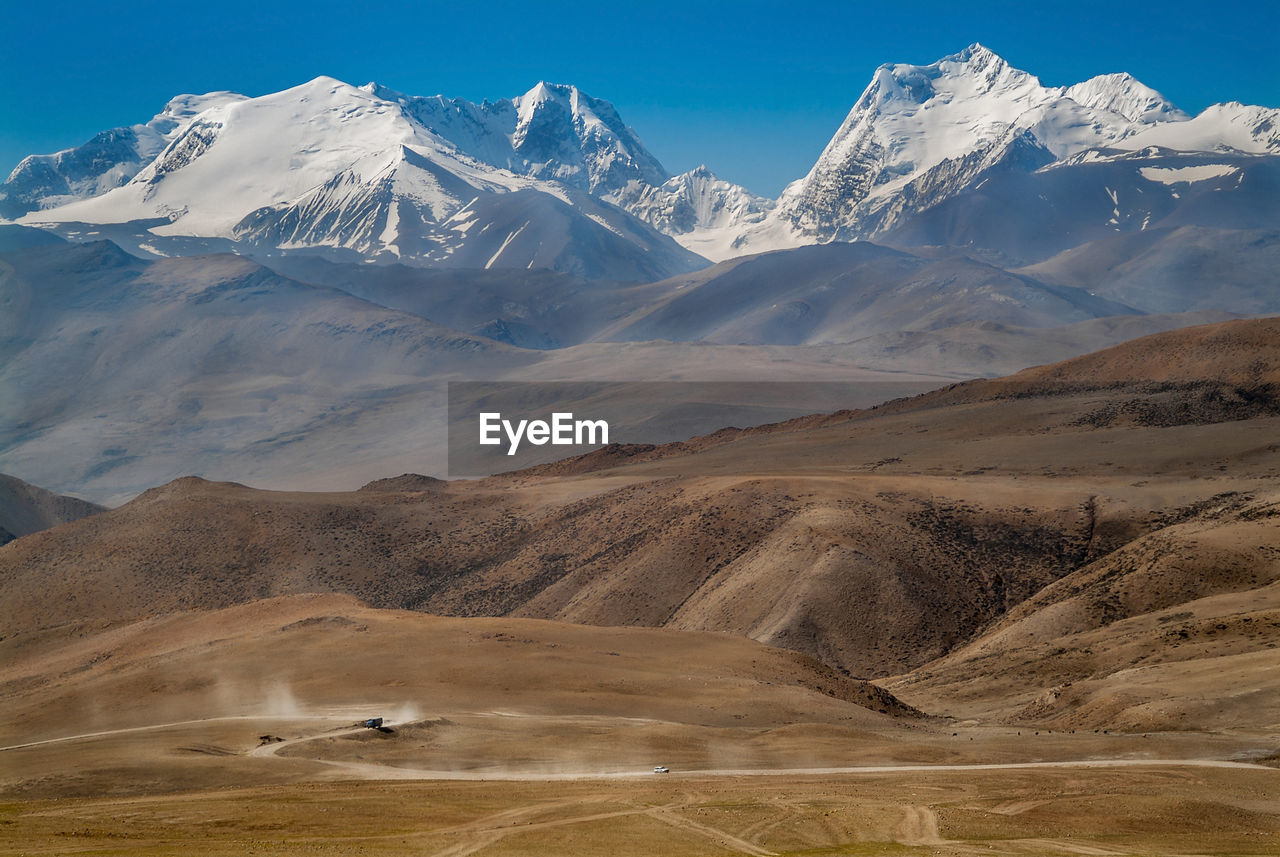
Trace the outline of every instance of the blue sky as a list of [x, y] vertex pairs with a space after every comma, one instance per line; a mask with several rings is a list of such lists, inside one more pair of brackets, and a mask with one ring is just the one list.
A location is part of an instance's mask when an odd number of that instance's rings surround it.
[[609, 99], [667, 168], [676, 173], [705, 162], [719, 175], [771, 196], [808, 169], [880, 63], [927, 63], [979, 41], [1051, 86], [1072, 83], [1103, 72], [1128, 71], [1191, 113], [1225, 99], [1280, 107], [1280, 7], [1272, 0], [1218, 0], [1212, 3], [1038, 2], [935, 2], [827, 3], [763, 0], [733, 2], [381, 3], [231, 1], [211, 4], [69, 2], [23, 3], [7, 0], [0, 7], [0, 174], [27, 154], [74, 146], [103, 129], [147, 120], [174, 94], [229, 89], [256, 96], [327, 74], [358, 85], [373, 80], [406, 92], [495, 99], [520, 94], [539, 80], [575, 84], [596, 97]]

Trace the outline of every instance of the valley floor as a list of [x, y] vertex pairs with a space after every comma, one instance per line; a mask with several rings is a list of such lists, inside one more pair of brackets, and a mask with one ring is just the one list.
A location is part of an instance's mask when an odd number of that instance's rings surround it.
[[[1056, 731], [877, 715], [810, 694], [812, 723], [782, 709], [791, 692], [762, 699], [766, 722], [722, 726], [699, 701], [680, 703], [671, 718], [557, 711], [551, 697], [517, 687], [529, 709], [467, 710], [425, 713], [407, 704], [395, 711], [387, 690], [368, 687], [369, 701], [321, 706], [278, 695], [256, 711], [159, 722], [160, 706], [114, 715], [114, 728], [77, 731], [93, 720], [63, 705], [46, 720], [7, 716], [1, 749], [0, 854], [163, 855], [324, 854], [507, 855], [785, 855], [888, 854], [1107, 855], [1274, 854], [1280, 842], [1280, 770], [1276, 769], [1276, 735], [1266, 732], [1112, 734], [1100, 730]], [[383, 731], [357, 725], [376, 711], [390, 715]], [[564, 634], [582, 632], [552, 623], [521, 623]], [[712, 698], [735, 705], [722, 688], [712, 688]]]
[[5, 802], [0, 807], [3, 853], [35, 854], [345, 855], [349, 854], [480, 855], [772, 855], [899, 854], [970, 855], [1273, 854], [1280, 837], [1280, 771], [1190, 768], [1154, 763], [1135, 768], [1037, 769], [1006, 771], [704, 777], [695, 774], [606, 781], [386, 781], [321, 783], [205, 790], [165, 796]]

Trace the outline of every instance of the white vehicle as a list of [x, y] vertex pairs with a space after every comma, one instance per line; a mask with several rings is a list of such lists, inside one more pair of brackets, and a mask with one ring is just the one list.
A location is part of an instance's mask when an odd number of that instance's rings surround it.
[[665, 774], [670, 772], [669, 768], [665, 766], [655, 766], [653, 770], [654, 774]]

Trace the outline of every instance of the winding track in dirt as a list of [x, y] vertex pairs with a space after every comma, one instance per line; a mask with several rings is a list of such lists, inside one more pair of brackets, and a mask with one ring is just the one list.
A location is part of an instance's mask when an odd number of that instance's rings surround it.
[[[1257, 764], [1216, 759], [1157, 759], [1112, 758], [1102, 759], [937, 765], [893, 765], [775, 768], [723, 768], [695, 769], [669, 774], [674, 777], [825, 776], [837, 775], [964, 772], [1059, 768], [1112, 768], [1145, 767], [1215, 768], [1254, 770], [1275, 770]], [[336, 768], [363, 778], [392, 780], [547, 781], [621, 779], [654, 776], [650, 771], [626, 770], [589, 770], [569, 772], [516, 772], [504, 770], [443, 770], [410, 768], [367, 762], [356, 762], [300, 757], [291, 757]], [[306, 720], [334, 720], [335, 714], [321, 715], [280, 715], [273, 718], [260, 715], [232, 715], [92, 732], [1, 747], [0, 752], [147, 731], [218, 722], [274, 719], [291, 721]], [[365, 726], [345, 725], [323, 731], [253, 748], [247, 755], [258, 757], [273, 757], [283, 748], [318, 740], [363, 732]]]
[[[689, 817], [685, 811], [701, 796], [686, 792], [683, 799], [657, 806], [638, 805], [607, 809], [603, 806], [582, 814], [546, 818], [548, 810], [579, 805], [580, 801], [511, 808], [450, 828], [430, 831], [432, 857], [468, 857], [513, 835], [643, 815], [714, 844], [728, 852], [756, 857], [773, 857], [759, 841], [761, 833], [787, 819], [789, 808], [781, 807], [781, 813], [735, 834]], [[1258, 770], [1260, 765], [1214, 759], [1155, 759], [1113, 758], [1058, 761], [939, 765], [892, 765], [758, 769], [720, 768], [682, 771], [667, 776], [692, 784], [699, 778], [786, 776], [832, 776], [1067, 768], [1216, 768]], [[649, 771], [623, 770], [543, 773], [488, 770], [453, 771], [406, 768], [383, 764], [316, 758], [303, 755], [286, 758], [323, 766], [341, 775], [368, 780], [542, 781], [593, 780], [599, 781], [654, 777]], [[271, 719], [287, 721], [325, 721], [327, 728], [289, 739], [262, 744], [247, 751], [244, 755], [260, 758], [276, 757], [281, 750], [315, 741], [362, 733], [367, 729], [350, 721], [334, 726], [335, 719], [348, 716], [345, 711], [313, 715], [234, 715], [101, 731], [0, 747], [0, 752], [163, 729], [222, 722], [260, 721]], [[903, 817], [892, 833], [895, 841], [910, 846], [944, 845], [935, 811], [927, 806], [903, 805]], [[1053, 840], [1026, 840], [1059, 853], [1100, 857], [1117, 853], [1105, 849]], [[1019, 803], [1001, 808], [1015, 813], [1027, 808]], [[406, 839], [404, 831], [387, 835]], [[494, 716], [522, 716], [495, 712]]]
[[133, 733], [138, 733], [163, 729], [207, 723], [231, 721], [296, 720], [331, 720], [333, 715], [229, 715], [225, 716], [153, 724], [65, 736], [0, 747], [0, 752], [24, 749], [39, 746]]

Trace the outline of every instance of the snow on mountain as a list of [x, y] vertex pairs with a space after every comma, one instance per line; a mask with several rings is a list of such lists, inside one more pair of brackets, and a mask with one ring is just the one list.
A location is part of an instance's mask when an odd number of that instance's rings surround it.
[[[786, 188], [771, 215], [705, 243], [705, 248], [729, 248], [734, 253], [755, 252], [808, 243], [882, 237], [915, 216], [1006, 171], [1030, 172], [1053, 164], [1110, 157], [1109, 152], [1161, 147], [1168, 150], [1280, 154], [1280, 111], [1236, 104], [1215, 105], [1192, 119], [1157, 92], [1125, 73], [1101, 75], [1068, 87], [1045, 87], [1035, 76], [1015, 68], [984, 46], [977, 44], [927, 66], [893, 64], [881, 66], [809, 173]], [[710, 259], [725, 258], [711, 249], [698, 249]]]
[[[103, 133], [80, 148], [25, 159], [0, 189], [0, 214], [31, 224], [89, 224], [143, 224], [130, 246], [159, 254], [197, 253], [198, 248], [315, 249], [436, 266], [480, 262], [509, 268], [554, 263], [576, 273], [608, 270], [625, 279], [673, 273], [713, 260], [821, 242], [887, 237], [924, 213], [1001, 175], [1096, 162], [1138, 153], [1280, 154], [1280, 110], [1231, 103], [1214, 105], [1192, 119], [1157, 92], [1125, 73], [1105, 74], [1067, 87], [1048, 87], [978, 43], [929, 65], [882, 65], [808, 174], [787, 187], [775, 203], [716, 177], [705, 166], [671, 177], [609, 103], [569, 86], [541, 82], [520, 97], [476, 104], [457, 98], [410, 96], [373, 83], [357, 88], [328, 77], [257, 99], [226, 93], [179, 97], [148, 123]], [[549, 212], [562, 231], [514, 221], [490, 195], [544, 194], [542, 203], [510, 202], [513, 210]], [[493, 244], [496, 226], [476, 220], [482, 210], [512, 227]], [[601, 254], [627, 241], [626, 265], [612, 265]]]
[[551, 180], [584, 190], [633, 214], [694, 252], [719, 252], [714, 243], [729, 230], [760, 221], [774, 203], [715, 177], [705, 165], [673, 178], [647, 149], [633, 130], [623, 122], [612, 103], [590, 97], [575, 87], [541, 82], [520, 97], [477, 105], [462, 99], [408, 96], [372, 83], [365, 90], [402, 105], [417, 122], [466, 153], [486, 163], [522, 175]]
[[0, 189], [0, 216], [16, 217], [28, 212], [102, 194], [126, 183], [168, 145], [193, 117], [204, 110], [245, 99], [240, 95], [228, 92], [217, 92], [204, 95], [180, 95], [170, 101], [161, 112], [145, 123], [102, 131], [83, 145], [51, 154], [28, 156], [18, 164]]
[[[1280, 229], [1280, 158], [1235, 153], [1177, 152], [1151, 147], [1135, 152], [1089, 152], [1033, 170], [992, 171], [977, 184], [910, 217], [890, 234], [895, 246], [947, 245], [978, 249], [1011, 265], [1032, 264], [1079, 246], [1127, 234], [1138, 235], [1190, 226], [1219, 230]], [[1205, 289], [1218, 282], [1221, 268], [1192, 265], [1183, 275]]]
[[985, 47], [977, 44], [928, 66], [884, 65], [879, 70], [809, 174], [784, 193], [779, 212], [802, 232], [822, 239], [846, 232], [860, 233], [868, 200], [890, 196], [934, 168], [992, 148], [1025, 129], [1056, 158], [1122, 138], [1136, 131], [1140, 122], [1108, 108], [1117, 107], [1133, 112], [1138, 104], [1159, 96], [1126, 76], [1099, 77], [1080, 85], [1076, 93], [1088, 103], [1076, 102], [1065, 89], [1044, 87], [1035, 76], [1015, 68]]
[[913, 177], [894, 193], [875, 196], [864, 203], [860, 216], [860, 231], [877, 235], [888, 231], [914, 215], [954, 196], [959, 189], [971, 186], [994, 175], [1006, 172], [1030, 172], [1054, 161], [1052, 153], [1040, 143], [1031, 131], [1010, 126], [1003, 135], [984, 146], [960, 156], [945, 159], [935, 166]]
[[524, 173], [573, 184], [602, 196], [618, 190], [630, 181], [639, 180], [651, 184], [661, 183], [668, 173], [644, 147], [631, 129], [626, 127], [610, 102], [590, 98], [572, 86], [556, 86], [540, 83], [528, 92], [512, 101], [518, 120], [511, 137], [514, 154], [526, 165]]
[[773, 201], [754, 195], [741, 186], [719, 179], [704, 164], [694, 169], [669, 179], [657, 186], [638, 181], [631, 182], [618, 192], [611, 195], [610, 199], [660, 231], [673, 236], [683, 246], [708, 258], [724, 259], [736, 254], [728, 244], [743, 227], [762, 222], [775, 205]]
[[[465, 244], [491, 244], [490, 225], [457, 220], [463, 210], [484, 208], [499, 220], [505, 219], [492, 205], [476, 206], [477, 200], [526, 192], [549, 197], [544, 206], [560, 210], [558, 235], [536, 227], [541, 244], [527, 245], [523, 257], [507, 251], [491, 258], [502, 267], [530, 267], [551, 256], [562, 270], [636, 280], [696, 269], [706, 263], [622, 210], [599, 202], [570, 184], [512, 172], [470, 154], [420, 121], [404, 102], [382, 98], [377, 87], [357, 88], [325, 76], [303, 85], [261, 97], [219, 103], [188, 118], [159, 153], [126, 184], [98, 196], [30, 214], [26, 222], [110, 224], [157, 221], [148, 231], [159, 239], [193, 236], [225, 238], [254, 247], [273, 249], [328, 248], [355, 252], [369, 258], [396, 258], [434, 264], [458, 264], [461, 257], [474, 261], [475, 252], [460, 252]], [[608, 135], [587, 120], [603, 102], [592, 102], [574, 90], [561, 93], [577, 118], [565, 120], [581, 128], [582, 149], [573, 137], [551, 150], [558, 89], [542, 86], [510, 105], [517, 114], [512, 151], [537, 152], [543, 171], [573, 177], [581, 166], [581, 183], [590, 186], [592, 174], [604, 182], [629, 162], [601, 142]], [[557, 156], [566, 159], [561, 168], [551, 168]], [[515, 224], [504, 241], [527, 224]]]
[[1135, 151], [1153, 146], [1184, 152], [1241, 152], [1251, 154], [1280, 154], [1280, 109], [1244, 105], [1236, 102], [1212, 105], [1193, 118], [1186, 121], [1152, 126], [1114, 144], [1115, 148]]
[[1158, 92], [1146, 86], [1126, 72], [1098, 75], [1083, 82], [1066, 87], [1062, 95], [1084, 107], [1116, 113], [1133, 122], [1151, 123], [1187, 120], [1189, 116], [1167, 100]]
[[476, 105], [462, 99], [409, 96], [372, 83], [362, 88], [383, 99], [400, 104], [419, 124], [482, 162], [519, 174], [552, 180], [605, 196], [635, 181], [658, 186], [670, 176], [623, 121], [612, 104], [581, 92], [577, 87], [540, 82], [521, 97]]
[[[415, 146], [427, 154], [454, 161], [451, 172], [469, 172], [474, 179], [480, 172], [455, 159], [452, 147], [409, 122], [399, 107], [332, 78], [320, 77], [303, 85], [266, 96], [218, 105], [194, 116], [159, 155], [124, 186], [96, 198], [70, 204], [29, 219], [107, 223], [163, 217], [172, 222], [153, 230], [157, 234], [232, 236], [235, 226], [248, 214], [264, 207], [292, 203], [346, 173], [374, 183], [401, 160], [404, 146]], [[426, 204], [445, 204], [445, 200], [427, 193], [420, 200]]]

